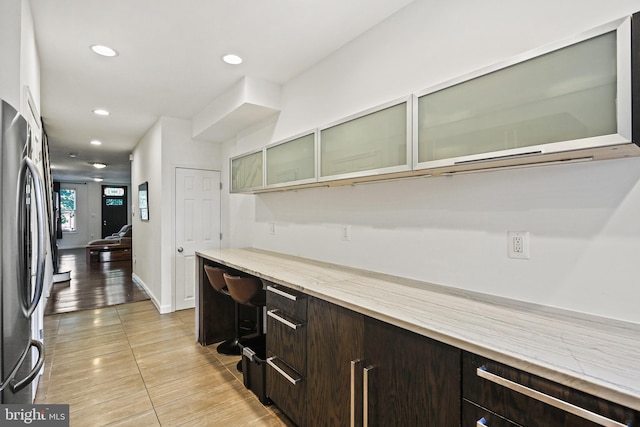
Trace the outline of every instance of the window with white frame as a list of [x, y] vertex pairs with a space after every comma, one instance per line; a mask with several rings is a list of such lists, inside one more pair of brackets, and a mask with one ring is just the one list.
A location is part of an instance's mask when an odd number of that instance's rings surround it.
[[76, 189], [61, 189], [59, 194], [60, 198], [60, 213], [63, 232], [76, 232]]

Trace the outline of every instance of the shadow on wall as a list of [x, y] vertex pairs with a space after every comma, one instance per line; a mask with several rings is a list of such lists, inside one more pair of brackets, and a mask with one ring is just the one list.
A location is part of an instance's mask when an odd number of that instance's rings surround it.
[[[598, 233], [623, 204], [630, 203], [640, 209], [640, 159], [633, 158], [590, 163], [540, 167], [468, 174], [447, 177], [425, 178], [362, 184], [344, 187], [303, 189], [296, 191], [265, 193], [257, 196], [255, 207], [255, 222], [276, 222], [284, 224], [349, 224], [382, 229], [441, 229], [474, 230], [502, 232], [513, 224], [536, 224], [541, 231], [557, 237], [587, 238]], [[640, 221], [635, 221], [625, 232], [640, 235]]]

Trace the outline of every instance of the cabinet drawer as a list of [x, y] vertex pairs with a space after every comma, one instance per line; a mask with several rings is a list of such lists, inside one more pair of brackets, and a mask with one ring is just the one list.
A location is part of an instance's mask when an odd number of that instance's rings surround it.
[[301, 321], [306, 321], [307, 317], [307, 297], [304, 293], [279, 285], [270, 282], [266, 282], [267, 286], [267, 309], [277, 309]]
[[301, 426], [305, 425], [306, 417], [306, 406], [304, 403], [306, 400], [306, 381], [301, 374], [273, 354], [269, 352], [267, 360], [267, 396], [296, 424]]
[[[302, 374], [306, 374], [306, 346], [307, 328], [305, 324], [286, 314], [277, 310], [273, 309], [268, 311], [267, 324], [267, 349]], [[295, 325], [295, 329], [290, 326]]]
[[483, 426], [490, 427], [517, 427], [519, 426], [485, 409], [466, 400], [463, 400], [462, 405], [462, 418], [461, 427], [479, 427]]
[[[576, 426], [587, 427], [602, 425], [618, 425], [614, 423], [604, 424], [602, 419], [599, 423], [594, 417], [600, 416], [618, 423], [622, 426], [640, 426], [640, 414], [630, 409], [508, 366], [470, 353], [463, 353], [463, 398], [491, 411], [518, 424], [530, 427]], [[565, 403], [578, 409], [570, 409]]]

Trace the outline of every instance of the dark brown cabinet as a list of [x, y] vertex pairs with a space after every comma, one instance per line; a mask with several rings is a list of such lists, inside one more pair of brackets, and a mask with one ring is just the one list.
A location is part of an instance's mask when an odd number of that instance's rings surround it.
[[503, 425], [505, 419], [519, 425], [530, 427], [593, 427], [602, 425], [611, 426], [640, 426], [640, 414], [632, 410], [571, 388], [474, 354], [465, 352], [463, 356], [463, 397], [465, 402], [463, 418], [466, 423], [477, 423], [482, 419], [492, 418], [499, 421], [492, 423], [486, 422], [486, 426]]
[[[308, 426], [335, 426], [362, 425], [362, 367], [364, 331], [364, 316], [355, 312], [316, 298], [308, 298], [308, 326], [307, 345], [308, 353], [307, 376], [310, 387], [308, 393]], [[354, 423], [350, 424], [352, 416]]]
[[482, 426], [491, 427], [521, 427], [494, 413], [472, 403], [466, 400], [463, 400], [462, 405], [462, 420], [461, 427], [478, 427]]
[[460, 421], [460, 350], [455, 348], [321, 300], [310, 298], [308, 304], [308, 381], [309, 387], [307, 391], [308, 425], [397, 426], [457, 426]]
[[306, 419], [306, 394], [308, 382], [306, 378], [307, 352], [306, 346], [307, 338], [306, 320], [307, 316], [307, 296], [303, 293], [273, 284], [267, 284], [267, 372], [266, 376], [267, 396], [294, 422], [299, 425], [305, 425]]
[[365, 426], [458, 426], [460, 422], [460, 369], [461, 351], [456, 348], [371, 318], [367, 318], [365, 324], [365, 358], [366, 362], [364, 384]]

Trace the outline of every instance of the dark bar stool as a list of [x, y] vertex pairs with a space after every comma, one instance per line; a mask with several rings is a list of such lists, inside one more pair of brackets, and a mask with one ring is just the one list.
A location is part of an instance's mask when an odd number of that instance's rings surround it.
[[[264, 339], [263, 314], [263, 309], [266, 304], [266, 293], [263, 289], [263, 285], [261, 280], [252, 276], [233, 276], [225, 272], [223, 275], [229, 293], [236, 303], [256, 308], [256, 335], [249, 338], [243, 338], [239, 343], [240, 346], [245, 345], [259, 339]], [[237, 370], [242, 372], [242, 360], [237, 365]]]
[[227, 273], [223, 273], [224, 280], [226, 284], [229, 293], [236, 303], [245, 305], [256, 308], [256, 314], [257, 324], [256, 329], [257, 335], [264, 335], [263, 320], [263, 308], [266, 304], [266, 293], [263, 289], [262, 281], [259, 278], [251, 276], [234, 276]]
[[[235, 317], [234, 328], [234, 338], [224, 341], [217, 346], [218, 353], [226, 355], [241, 355], [241, 349], [239, 345], [241, 335], [240, 332], [240, 324], [238, 303], [234, 301], [234, 313]], [[210, 284], [214, 290], [230, 297], [231, 296], [228, 290], [224, 277], [224, 275], [227, 271], [221, 268], [208, 265], [204, 265], [204, 269]]]

